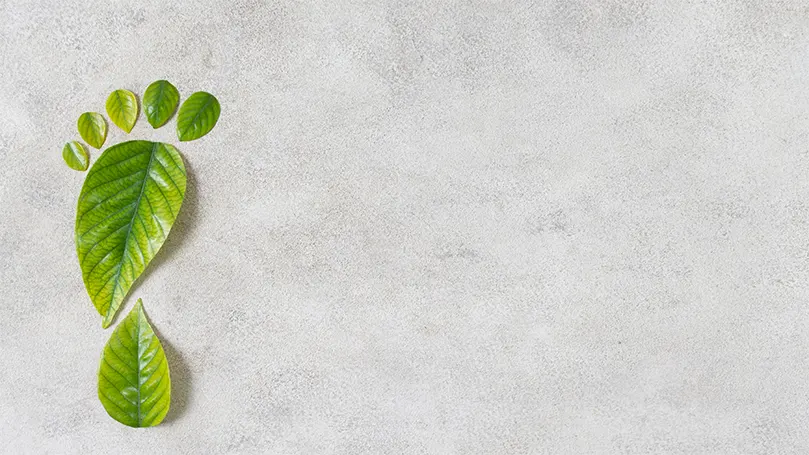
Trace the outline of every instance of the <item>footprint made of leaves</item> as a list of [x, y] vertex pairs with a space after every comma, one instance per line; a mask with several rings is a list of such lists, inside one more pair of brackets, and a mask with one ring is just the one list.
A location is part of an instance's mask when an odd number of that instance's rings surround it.
[[[84, 283], [92, 302], [102, 319], [102, 327], [108, 328], [132, 286], [163, 245], [180, 211], [186, 192], [186, 170], [180, 152], [170, 144], [132, 139], [107, 148], [90, 168], [79, 196], [75, 228], [75, 241]], [[170, 387], [167, 364], [159, 342], [149, 326], [140, 302], [115, 332], [105, 348], [99, 375], [99, 397], [108, 413], [119, 422], [132, 426], [151, 426], [159, 424], [167, 412]], [[179, 141], [190, 141], [204, 136], [216, 125], [220, 112], [219, 101], [210, 93], [196, 92], [183, 102], [177, 115], [177, 133]], [[163, 126], [177, 109], [181, 95], [174, 86], [164, 79], [148, 86], [143, 98], [143, 112], [154, 129]], [[129, 134], [136, 123], [139, 113], [137, 97], [128, 90], [114, 90], [106, 101], [106, 110], [111, 122]], [[88, 111], [79, 117], [77, 127], [83, 140], [99, 150], [107, 139], [107, 124], [103, 114]], [[63, 147], [63, 158], [69, 167], [82, 171], [87, 169], [90, 161], [87, 151], [79, 142], [71, 141]], [[152, 376], [143, 374], [148, 368], [163, 368], [155, 365], [158, 352], [165, 366], [164, 383], [159, 389], [151, 381]], [[161, 400], [159, 413], [152, 411], [157, 399]], [[144, 327], [132, 333], [131, 327]], [[148, 331], [150, 339], [143, 338]]]

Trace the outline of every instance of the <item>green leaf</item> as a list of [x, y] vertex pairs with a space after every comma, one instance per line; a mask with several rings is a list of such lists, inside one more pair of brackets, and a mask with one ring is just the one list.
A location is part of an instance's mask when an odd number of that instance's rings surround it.
[[100, 149], [105, 141], [107, 133], [107, 125], [105, 119], [101, 114], [93, 112], [85, 112], [78, 118], [78, 130], [83, 140], [96, 149]]
[[65, 144], [62, 153], [63, 158], [67, 165], [71, 168], [78, 171], [86, 171], [89, 164], [89, 158], [88, 154], [82, 145], [74, 140]]
[[148, 86], [145, 92], [143, 100], [144, 111], [148, 121], [153, 128], [158, 128], [164, 125], [175, 111], [179, 102], [179, 92], [172, 84], [165, 80], [158, 80]]
[[177, 123], [177, 133], [180, 141], [189, 141], [197, 139], [210, 132], [215, 125], [219, 117], [220, 111], [220, 106], [218, 100], [211, 94], [204, 92], [195, 92], [182, 105], [179, 111]]
[[176, 219], [184, 198], [186, 187], [186, 172], [180, 153], [172, 145], [145, 141], [128, 141], [108, 148], [96, 161], [88, 173], [79, 198], [75, 230], [76, 246], [85, 286], [96, 309], [102, 317], [102, 327], [108, 328], [127, 293], [163, 244]]
[[125, 425], [132, 427], [149, 427], [159, 425], [170, 408], [171, 383], [168, 362], [160, 342], [148, 321], [142, 307], [142, 302], [139, 298], [136, 305], [126, 318], [116, 327], [102, 353], [98, 376], [98, 397], [107, 412], [112, 418]]
[[126, 132], [130, 133], [136, 122], [138, 114], [138, 106], [137, 99], [133, 93], [127, 90], [120, 89], [112, 92], [106, 102], [106, 111], [113, 123]]

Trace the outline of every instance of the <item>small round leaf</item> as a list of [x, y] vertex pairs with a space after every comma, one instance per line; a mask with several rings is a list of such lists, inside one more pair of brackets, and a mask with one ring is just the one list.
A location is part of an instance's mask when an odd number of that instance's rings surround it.
[[181, 106], [178, 114], [177, 127], [177, 133], [180, 141], [189, 141], [197, 139], [210, 132], [215, 125], [219, 117], [220, 111], [220, 106], [218, 100], [211, 94], [204, 92], [196, 92], [189, 97]]
[[127, 90], [120, 89], [112, 92], [106, 102], [106, 109], [109, 116], [113, 123], [126, 132], [130, 133], [136, 122], [138, 113], [138, 108], [137, 99], [133, 93]]
[[62, 153], [63, 158], [67, 165], [71, 168], [78, 171], [86, 171], [89, 164], [89, 158], [88, 154], [82, 145], [74, 140], [65, 144]]
[[172, 84], [165, 80], [158, 80], [148, 86], [145, 92], [143, 100], [143, 108], [148, 121], [153, 128], [158, 128], [164, 125], [174, 113], [177, 108], [179, 101], [179, 92]]
[[101, 114], [94, 112], [84, 112], [79, 118], [77, 123], [79, 132], [83, 140], [96, 149], [100, 149], [103, 145], [105, 141], [107, 133], [107, 125], [105, 119]]

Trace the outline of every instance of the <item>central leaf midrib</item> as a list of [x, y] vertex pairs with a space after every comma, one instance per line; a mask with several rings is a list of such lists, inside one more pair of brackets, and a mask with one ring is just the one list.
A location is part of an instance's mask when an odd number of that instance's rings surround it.
[[121, 93], [123, 93], [119, 90], [115, 92], [117, 97], [118, 101], [119, 112], [123, 114], [125, 122], [126, 121], [128, 121], [126, 117], [127, 117], [125, 108], [124, 107], [124, 102], [121, 97]]
[[89, 135], [92, 135], [95, 143], [101, 142], [102, 137], [101, 130], [102, 126], [97, 117], [92, 114], [86, 117], [85, 125], [85, 129]]
[[159, 120], [160, 112], [162, 105], [164, 94], [165, 89], [165, 85], [161, 83], [159, 86], [156, 102], [157, 107], [156, 110], [157, 110], [156, 114], [158, 117], [158, 122]]
[[142, 187], [135, 204], [135, 208], [131, 219], [129, 225], [125, 239], [124, 246], [124, 251], [118, 265], [118, 269], [115, 276], [114, 283], [109, 305], [105, 316], [105, 320], [109, 319], [115, 298], [114, 296], [118, 287], [121, 273], [125, 259], [128, 255], [128, 247], [134, 222], [138, 214], [141, 201], [144, 194], [146, 185], [149, 178], [151, 166], [155, 156], [159, 143], [155, 142], [153, 144], [149, 162], [146, 167], [146, 174], [145, 174]]

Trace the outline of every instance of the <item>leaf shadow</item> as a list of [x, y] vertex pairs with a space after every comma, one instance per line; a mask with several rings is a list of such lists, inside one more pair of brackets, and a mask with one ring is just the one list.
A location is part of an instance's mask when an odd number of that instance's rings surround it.
[[184, 415], [191, 401], [193, 380], [190, 368], [187, 362], [179, 351], [175, 349], [171, 342], [164, 338], [158, 329], [152, 323], [152, 328], [160, 341], [167, 359], [169, 367], [169, 373], [171, 381], [171, 395], [169, 411], [164, 420], [164, 422], [168, 423], [176, 421]]

